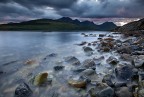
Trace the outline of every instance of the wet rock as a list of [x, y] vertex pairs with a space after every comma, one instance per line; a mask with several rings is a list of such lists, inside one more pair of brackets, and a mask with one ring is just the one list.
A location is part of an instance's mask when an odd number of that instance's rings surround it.
[[133, 57], [129, 54], [121, 54], [121, 58], [127, 61], [132, 61], [133, 59]]
[[96, 66], [95, 61], [94, 63], [93, 59], [85, 59], [87, 60], [83, 61], [83, 66], [86, 68], [91, 68]]
[[32, 91], [29, 86], [25, 83], [24, 83], [22, 84], [21, 84], [16, 88], [14, 97], [30, 97], [32, 95]]
[[48, 73], [46, 71], [45, 73], [41, 73], [35, 76], [34, 81], [34, 85], [41, 85], [45, 83], [46, 82], [47, 82]]
[[99, 34], [99, 37], [104, 37], [106, 35], [104, 34]]
[[142, 89], [138, 91], [138, 97], [144, 97], [144, 89]]
[[88, 69], [84, 70], [82, 73], [81, 71], [81, 75], [88, 76], [95, 74], [96, 74], [96, 71], [92, 69]]
[[101, 57], [94, 57], [93, 60], [96, 61], [100, 61], [104, 60], [105, 57], [103, 56], [99, 56]]
[[135, 51], [131, 53], [133, 54], [131, 55], [144, 55], [144, 51]]
[[63, 70], [64, 68], [64, 66], [54, 66], [54, 70], [57, 71]]
[[83, 71], [87, 69], [85, 68], [79, 67], [71, 70], [74, 71], [72, 72], [79, 73]]
[[132, 70], [133, 69], [129, 66], [125, 65], [120, 65], [115, 68], [115, 73], [117, 78], [123, 80], [127, 80], [131, 78], [133, 73]]
[[138, 59], [134, 61], [134, 64], [136, 68], [144, 68], [144, 60]]
[[47, 56], [49, 57], [56, 57], [58, 55], [56, 53], [52, 53]]
[[[110, 87], [108, 87], [102, 90], [97, 94], [98, 96], [99, 97], [113, 97], [114, 95], [114, 90]], [[97, 97], [97, 96], [96, 95], [96, 97]], [[128, 97], [128, 96], [127, 95], [127, 97]]]
[[115, 88], [126, 87], [127, 85], [127, 83], [125, 82], [117, 82], [114, 84]]
[[106, 47], [104, 47], [100, 49], [104, 52], [109, 52], [110, 50], [110, 48]]
[[79, 44], [76, 45], [82, 46], [87, 44], [88, 43], [84, 41]]
[[114, 85], [112, 81], [112, 75], [108, 74], [104, 76], [102, 82], [107, 84], [108, 86], [113, 87], [114, 87]]
[[0, 71], [0, 75], [4, 73], [3, 71]]
[[116, 96], [119, 97], [133, 97], [132, 91], [131, 93], [128, 88], [129, 87], [120, 87], [122, 88], [118, 88], [120, 89], [116, 91]]
[[106, 60], [107, 62], [108, 63], [114, 65], [115, 65], [120, 61], [116, 60], [118, 59], [112, 56], [111, 56]]
[[118, 53], [122, 53], [131, 54], [132, 52], [131, 47], [129, 46], [122, 46], [118, 48], [117, 51]]
[[110, 41], [110, 42], [115, 40], [112, 38], [104, 38], [104, 41]]
[[86, 81], [82, 80], [84, 79], [78, 78], [70, 78], [72, 79], [68, 80], [68, 84], [76, 88], [85, 88], [86, 86]]
[[28, 60], [24, 63], [27, 65], [32, 65], [36, 63], [36, 60]]
[[88, 43], [88, 46], [91, 46], [91, 43]]
[[80, 61], [75, 57], [73, 56], [68, 56], [70, 57], [66, 57], [64, 58], [66, 62], [67, 62], [73, 65], [80, 65]]
[[89, 47], [84, 46], [83, 49], [85, 52], [89, 52], [93, 51], [93, 49]]

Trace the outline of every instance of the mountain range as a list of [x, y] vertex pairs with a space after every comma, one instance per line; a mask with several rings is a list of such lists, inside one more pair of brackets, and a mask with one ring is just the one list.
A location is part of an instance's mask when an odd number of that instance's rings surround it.
[[54, 19], [39, 19], [27, 21], [22, 22], [18, 23], [13, 23], [1, 24], [0, 26], [0, 30], [11, 31], [21, 31], [26, 30], [30, 31], [28, 30], [39, 31], [81, 31], [90, 30], [105, 31], [109, 31], [116, 28], [117, 26], [112, 22], [106, 22], [100, 25], [96, 25], [95, 23], [88, 21], [82, 21], [82, 22], [77, 19], [74, 20], [68, 17], [61, 17], [63, 18], [52, 20]]

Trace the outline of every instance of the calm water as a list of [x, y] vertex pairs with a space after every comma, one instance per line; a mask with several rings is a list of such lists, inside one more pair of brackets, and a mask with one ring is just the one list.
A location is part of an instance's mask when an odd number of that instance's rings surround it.
[[[30, 84], [34, 92], [34, 97], [50, 97], [52, 96], [48, 96], [50, 92], [48, 91], [53, 91], [60, 92], [63, 96], [64, 97], [68, 97], [68, 95], [72, 97], [78, 92], [72, 89], [74, 88], [69, 88], [66, 83], [67, 79], [71, 74], [70, 69], [73, 68], [73, 67], [63, 62], [63, 58], [69, 56], [76, 56], [81, 62], [87, 59], [95, 57], [100, 56], [99, 52], [96, 50], [92, 56], [87, 56], [82, 49], [82, 47], [80, 46], [74, 45], [83, 41], [91, 42], [93, 41], [97, 41], [98, 35], [98, 34], [102, 33], [109, 34], [108, 32], [84, 32], [87, 33], [92, 33], [97, 34], [97, 37], [85, 37], [80, 34], [83, 32], [72, 32], [68, 33], [64, 32], [13, 32], [8, 31], [4, 32], [0, 31], [0, 71], [2, 71], [7, 72], [1, 75], [0, 76], [0, 97], [13, 97], [14, 92], [17, 85], [22, 82], [24, 81], [28, 83], [30, 83], [30, 79], [35, 75], [38, 73], [43, 72], [48, 72], [51, 78], [53, 78], [53, 82], [52, 86], [42, 87], [34, 87], [34, 86]], [[60, 64], [65, 65], [65, 70], [61, 72], [54, 72], [53, 70], [53, 66], [57, 65]], [[34, 65], [30, 66], [26, 66], [24, 63], [27, 59], [37, 60], [38, 63]], [[45, 56], [50, 54], [55, 52], [58, 56], [54, 58], [49, 59], [44, 62], [42, 60]], [[104, 73], [108, 70], [106, 70], [102, 68], [97, 69], [97, 72]], [[111, 55], [106, 53], [107, 54], [102, 54], [107, 57]], [[91, 46], [94, 50], [96, 48], [92, 46]], [[116, 39], [119, 36], [115, 36]]]

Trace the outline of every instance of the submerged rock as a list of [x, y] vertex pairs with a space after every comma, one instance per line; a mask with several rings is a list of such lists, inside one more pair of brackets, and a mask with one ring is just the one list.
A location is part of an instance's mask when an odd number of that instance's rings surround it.
[[111, 56], [106, 60], [107, 62], [108, 63], [114, 65], [115, 65], [120, 61], [116, 60], [118, 59], [112, 56]]
[[29, 86], [25, 83], [24, 83], [22, 84], [21, 84], [16, 88], [14, 97], [30, 97], [32, 95], [32, 91]]
[[[102, 90], [97, 94], [98, 96], [99, 97], [113, 97], [114, 95], [114, 90], [110, 87], [108, 87]], [[96, 97], [97, 97], [97, 96], [96, 95]], [[127, 97], [128, 97], [128, 96], [127, 95]]]
[[82, 80], [84, 79], [78, 78], [70, 78], [72, 79], [68, 80], [68, 84], [76, 88], [85, 88], [86, 86], [86, 81]]
[[85, 59], [87, 60], [83, 61], [83, 66], [86, 68], [92, 68], [96, 66], [95, 61], [94, 63], [93, 59]]
[[73, 65], [80, 65], [80, 62], [76, 57], [72, 56], [67, 56], [69, 57], [65, 57], [64, 60], [69, 63]]
[[85, 52], [89, 52], [93, 51], [93, 49], [89, 47], [84, 46], [83, 49]]
[[64, 66], [54, 66], [54, 70], [57, 71], [63, 70], [64, 68]]
[[46, 71], [45, 73], [41, 73], [35, 76], [34, 81], [34, 85], [40, 85], [44, 84], [47, 80], [48, 74]]

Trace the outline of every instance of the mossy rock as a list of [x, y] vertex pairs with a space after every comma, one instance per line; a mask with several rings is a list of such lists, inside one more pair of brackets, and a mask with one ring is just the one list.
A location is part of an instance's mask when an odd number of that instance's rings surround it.
[[34, 85], [40, 85], [46, 82], [47, 81], [48, 73], [46, 71], [45, 73], [41, 73], [35, 76], [34, 80], [33, 84], [34, 82]]
[[76, 88], [85, 88], [86, 86], [86, 82], [85, 81], [77, 80], [70, 80], [69, 79], [68, 84]]

